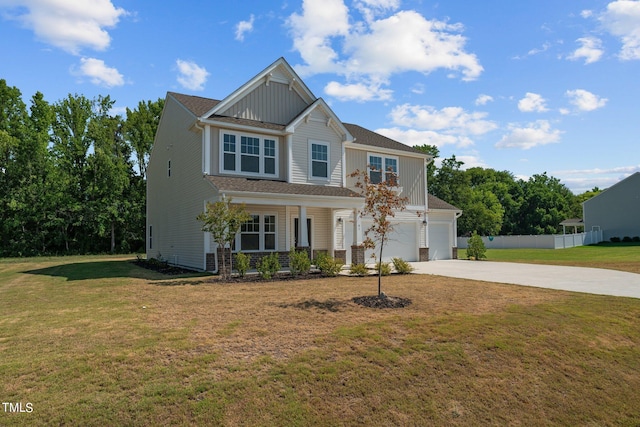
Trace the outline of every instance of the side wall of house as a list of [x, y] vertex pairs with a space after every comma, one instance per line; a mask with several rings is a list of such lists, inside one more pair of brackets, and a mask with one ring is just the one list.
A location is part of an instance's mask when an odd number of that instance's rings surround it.
[[[425, 202], [425, 192], [426, 180], [425, 176], [426, 170], [423, 159], [398, 155], [398, 164], [399, 186], [403, 188], [403, 192], [401, 195], [409, 199], [407, 205], [412, 206], [424, 206]], [[368, 163], [367, 156], [368, 153], [376, 153], [375, 147], [371, 147], [370, 151], [349, 149], [346, 150], [346, 173], [348, 175], [356, 170], [367, 170]], [[347, 188], [355, 189], [356, 178], [347, 178]]]
[[593, 227], [599, 227], [603, 232], [603, 239], [607, 240], [613, 237], [629, 237], [640, 236], [640, 172], [611, 187], [602, 193], [584, 203], [584, 219], [586, 231], [591, 231]]
[[147, 197], [147, 239], [151, 230], [151, 245], [147, 242], [147, 258], [160, 256], [173, 264], [204, 270], [204, 236], [200, 229], [200, 224], [195, 217], [204, 210], [204, 200], [213, 197], [213, 188], [203, 179], [201, 150], [202, 138], [200, 131], [194, 128], [190, 130], [195, 118], [176, 101], [168, 96], [159, 126], [148, 168]]

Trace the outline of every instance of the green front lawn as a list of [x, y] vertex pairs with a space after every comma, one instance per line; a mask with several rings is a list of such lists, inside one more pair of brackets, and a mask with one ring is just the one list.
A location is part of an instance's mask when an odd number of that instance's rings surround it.
[[[499, 261], [533, 263], [605, 268], [640, 273], [640, 243], [607, 243], [605, 244], [593, 245], [562, 249], [486, 249], [487, 261]], [[458, 253], [458, 258], [466, 259], [466, 251], [461, 248]]]
[[640, 388], [640, 300], [583, 294], [421, 275], [383, 277], [383, 290], [388, 294], [412, 299], [410, 307], [396, 310], [369, 309], [352, 303], [351, 297], [376, 293], [376, 278], [336, 278], [227, 285], [210, 276], [174, 278], [146, 271], [123, 259], [111, 257], [77, 257], [0, 261], [0, 400], [31, 405], [32, 412], [12, 413], [0, 410], [0, 425], [259, 425], [373, 425], [639, 425], [640, 417], [637, 392]]

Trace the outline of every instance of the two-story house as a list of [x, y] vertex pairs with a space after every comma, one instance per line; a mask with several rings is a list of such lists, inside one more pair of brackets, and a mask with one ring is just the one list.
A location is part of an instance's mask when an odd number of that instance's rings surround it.
[[380, 182], [387, 170], [397, 174], [397, 190], [409, 200], [406, 210], [397, 214], [394, 234], [384, 249], [385, 258], [400, 257], [408, 261], [451, 258], [456, 252], [456, 219], [461, 213], [458, 209], [428, 194], [425, 174], [429, 156], [408, 146], [356, 125], [343, 123], [322, 98], [316, 98], [287, 62], [280, 58], [224, 99], [219, 100], [168, 92], [147, 170], [147, 258], [161, 257], [173, 264], [202, 270], [217, 271], [220, 252], [208, 233], [203, 232], [196, 216], [205, 210], [206, 204], [226, 197], [246, 205], [252, 219], [242, 226], [233, 250], [251, 254], [254, 260], [268, 252], [279, 252], [286, 265], [286, 255], [291, 247], [308, 249], [312, 255], [324, 250], [348, 264], [355, 262], [370, 262], [369, 255], [361, 249], [364, 233], [370, 222], [359, 214], [364, 201], [355, 190], [355, 180], [348, 175], [357, 169], [368, 171], [373, 182]]

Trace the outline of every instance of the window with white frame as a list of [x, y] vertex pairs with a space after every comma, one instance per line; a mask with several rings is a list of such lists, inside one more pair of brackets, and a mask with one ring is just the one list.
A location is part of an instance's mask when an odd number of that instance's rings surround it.
[[257, 135], [239, 134], [227, 131], [221, 131], [220, 158], [220, 171], [223, 173], [229, 173], [241, 175], [275, 177], [278, 173], [278, 147], [277, 140], [272, 138], [264, 138]]
[[276, 215], [270, 214], [252, 214], [249, 220], [242, 225], [238, 236], [236, 239], [235, 249], [238, 251], [244, 251], [248, 252], [255, 251], [268, 251], [276, 249], [277, 224]]
[[378, 184], [384, 181], [393, 186], [397, 186], [398, 166], [398, 158], [393, 156], [386, 156], [378, 154], [368, 154], [368, 170], [370, 182], [373, 184]]
[[329, 180], [329, 144], [325, 142], [314, 141], [310, 141], [309, 144], [310, 156], [309, 163], [310, 178], [314, 179]]

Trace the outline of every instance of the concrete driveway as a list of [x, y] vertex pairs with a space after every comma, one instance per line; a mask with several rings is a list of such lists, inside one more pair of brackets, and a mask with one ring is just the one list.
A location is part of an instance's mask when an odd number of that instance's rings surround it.
[[573, 267], [503, 262], [456, 260], [441, 260], [435, 261], [410, 263], [415, 269], [414, 273], [437, 275], [501, 283], [513, 284], [596, 294], [640, 298], [640, 274], [596, 268]]

